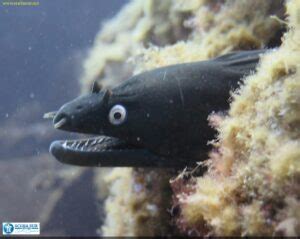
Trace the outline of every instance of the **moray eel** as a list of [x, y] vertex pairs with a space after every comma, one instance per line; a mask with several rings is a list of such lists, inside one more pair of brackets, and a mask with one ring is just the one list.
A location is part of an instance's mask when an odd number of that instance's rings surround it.
[[96, 82], [91, 93], [77, 98], [61, 107], [53, 116], [53, 122], [56, 129], [93, 135], [93, 138], [80, 140], [54, 141], [50, 147], [50, 151], [56, 159], [64, 163], [85, 166], [105, 166], [152, 167], [177, 167], [194, 166], [196, 162], [205, 160], [210, 147], [207, 142], [213, 139], [216, 133], [208, 124], [207, 118], [209, 113], [228, 110], [229, 104], [230, 92], [238, 87], [243, 77], [254, 71], [259, 60], [259, 56], [267, 50], [256, 50], [230, 53], [210, 60], [192, 63], [173, 65], [156, 69], [136, 75], [110, 90], [102, 90]]

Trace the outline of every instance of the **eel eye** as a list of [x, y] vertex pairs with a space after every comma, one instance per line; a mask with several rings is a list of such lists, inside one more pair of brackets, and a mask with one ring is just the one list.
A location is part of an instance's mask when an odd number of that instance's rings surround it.
[[114, 125], [119, 125], [123, 123], [126, 120], [127, 112], [124, 106], [120, 105], [116, 105], [112, 107], [109, 113], [109, 122]]

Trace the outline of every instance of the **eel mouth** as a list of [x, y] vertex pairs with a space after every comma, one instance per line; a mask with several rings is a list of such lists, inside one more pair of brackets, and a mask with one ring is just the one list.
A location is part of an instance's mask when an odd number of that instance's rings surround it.
[[[173, 162], [161, 156], [155, 154], [144, 148], [130, 144], [123, 140], [117, 138], [106, 136], [98, 136], [96, 137], [83, 139], [69, 140], [58, 140], [53, 142], [50, 146], [50, 152], [56, 159], [62, 163], [80, 166], [103, 167], [174, 167], [174, 160]], [[69, 131], [73, 131], [66, 128], [69, 118], [67, 118], [65, 114], [60, 114], [56, 111], [44, 114], [44, 119], [53, 119], [55, 128]]]
[[59, 161], [63, 163], [81, 166], [112, 167], [169, 167], [166, 163], [168, 161], [151, 153], [146, 149], [130, 144], [120, 139], [106, 136], [101, 136], [92, 138], [73, 140], [61, 140], [53, 142], [50, 147], [50, 153]]

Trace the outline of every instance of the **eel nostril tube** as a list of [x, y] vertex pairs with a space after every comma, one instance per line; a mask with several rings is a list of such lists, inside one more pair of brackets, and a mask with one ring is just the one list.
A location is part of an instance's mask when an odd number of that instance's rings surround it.
[[45, 119], [52, 119], [56, 116], [57, 112], [58, 111], [52, 111], [54, 112], [49, 112], [44, 114], [43, 117]]

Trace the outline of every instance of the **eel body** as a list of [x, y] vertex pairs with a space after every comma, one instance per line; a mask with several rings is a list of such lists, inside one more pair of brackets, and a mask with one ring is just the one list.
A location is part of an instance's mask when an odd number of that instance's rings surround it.
[[55, 128], [68, 131], [94, 135], [91, 139], [56, 141], [51, 144], [50, 151], [61, 162], [70, 164], [86, 166], [118, 166], [141, 167], [178, 167], [193, 166], [196, 162], [206, 159], [209, 148], [207, 142], [213, 139], [216, 133], [208, 124], [207, 117], [214, 111], [226, 111], [229, 106], [230, 92], [237, 88], [243, 77], [254, 71], [259, 61], [259, 56], [267, 50], [256, 50], [231, 53], [211, 60], [192, 63], [173, 65], [156, 69], [134, 76], [111, 90], [101, 90], [96, 83], [93, 90], [89, 95], [79, 97], [72, 101], [63, 105], [55, 115], [53, 120]]

